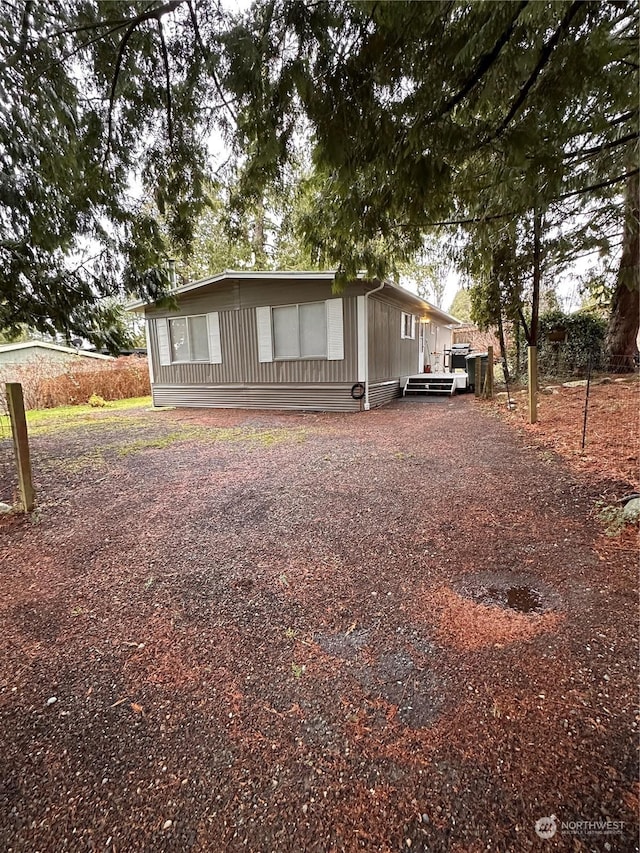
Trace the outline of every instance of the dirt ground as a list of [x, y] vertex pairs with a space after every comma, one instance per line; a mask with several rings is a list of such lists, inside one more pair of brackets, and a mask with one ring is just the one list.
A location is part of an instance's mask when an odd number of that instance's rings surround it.
[[[626, 378], [595, 377], [587, 400], [585, 386], [564, 387], [561, 383], [544, 386], [538, 401], [539, 420], [534, 426], [527, 423], [527, 391], [522, 389], [511, 396], [516, 408], [508, 415], [516, 427], [527, 431], [530, 437], [558, 453], [575, 469], [586, 475], [593, 482], [626, 482], [636, 490], [640, 489], [640, 376], [636, 374]], [[504, 415], [506, 394], [501, 394], [492, 405], [498, 404]]]
[[[608, 538], [593, 512], [601, 492], [621, 496], [630, 484], [618, 478], [596, 482], [469, 397], [399, 402], [362, 415], [214, 411], [108, 411], [31, 430], [39, 507], [29, 520], [6, 516], [0, 523], [0, 845], [2, 851], [246, 851], [288, 853], [303, 851], [629, 851], [637, 849], [636, 725], [637, 643], [636, 544], [630, 531]], [[0, 443], [0, 499], [10, 497], [10, 443]], [[546, 841], [534, 831], [540, 818], [556, 833]]]

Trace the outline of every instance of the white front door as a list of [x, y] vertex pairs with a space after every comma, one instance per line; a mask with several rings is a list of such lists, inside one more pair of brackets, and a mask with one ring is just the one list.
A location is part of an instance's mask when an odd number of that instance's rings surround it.
[[418, 373], [424, 373], [425, 357], [425, 346], [426, 324], [423, 322], [419, 322], [419, 332], [418, 339], [419, 337], [418, 360]]

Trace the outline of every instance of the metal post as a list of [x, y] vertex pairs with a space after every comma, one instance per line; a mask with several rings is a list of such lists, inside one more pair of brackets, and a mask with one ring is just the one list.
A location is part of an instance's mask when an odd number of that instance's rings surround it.
[[591, 355], [589, 355], [587, 374], [587, 380], [585, 402], [583, 423], [582, 438], [581, 449], [584, 450], [586, 441], [586, 436], [588, 412], [588, 408], [590, 389], [590, 384], [592, 368], [592, 362]]
[[35, 503], [35, 492], [33, 487], [27, 428], [22, 387], [21, 383], [6, 383], [6, 393], [18, 474], [20, 496], [23, 510], [28, 513], [33, 510]]

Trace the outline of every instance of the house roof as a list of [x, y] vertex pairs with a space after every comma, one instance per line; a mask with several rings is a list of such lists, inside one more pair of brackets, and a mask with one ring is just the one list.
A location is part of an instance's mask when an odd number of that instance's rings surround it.
[[77, 356], [77, 355], [102, 360], [113, 360], [113, 357], [91, 351], [69, 347], [37, 340], [31, 340], [33, 341], [5, 344], [0, 345], [0, 353], [15, 351], [33, 348], [41, 348]]
[[423, 311], [427, 313], [430, 319], [435, 319], [440, 320], [443, 324], [455, 326], [463, 324], [459, 319], [441, 309], [409, 290], [392, 282], [386, 281], [385, 288], [398, 292], [405, 298], [413, 303]]
[[[170, 296], [178, 296], [208, 286], [217, 284], [230, 279], [243, 280], [281, 281], [293, 279], [323, 281], [333, 281], [336, 275], [336, 271], [286, 271], [282, 270], [268, 271], [242, 270], [244, 271], [226, 270], [221, 273], [181, 285], [170, 291]], [[390, 281], [385, 281], [384, 286], [408, 300], [435, 319], [449, 325], [460, 325], [461, 321], [408, 290]], [[154, 303], [138, 300], [127, 305], [128, 309], [132, 311], [138, 311]]]

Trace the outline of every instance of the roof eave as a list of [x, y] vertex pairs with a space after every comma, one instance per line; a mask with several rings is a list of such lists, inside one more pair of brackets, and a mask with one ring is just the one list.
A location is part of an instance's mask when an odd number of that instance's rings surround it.
[[414, 293], [401, 286], [387, 280], [384, 284], [396, 292], [418, 304], [431, 315], [434, 315], [441, 320], [447, 325], [456, 326], [462, 325], [461, 321]]
[[[188, 283], [174, 289], [167, 293], [167, 297], [174, 297], [229, 279], [251, 280], [249, 279], [278, 280], [297, 278], [304, 279], [331, 280], [335, 279], [335, 271], [247, 271], [225, 270], [224, 272]], [[139, 311], [156, 304], [156, 301], [137, 300], [126, 305], [128, 311]]]

